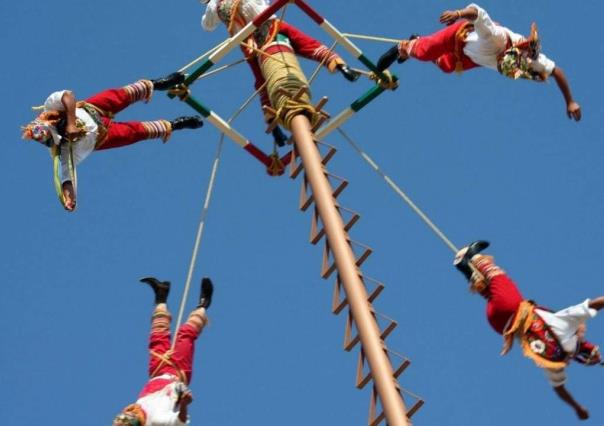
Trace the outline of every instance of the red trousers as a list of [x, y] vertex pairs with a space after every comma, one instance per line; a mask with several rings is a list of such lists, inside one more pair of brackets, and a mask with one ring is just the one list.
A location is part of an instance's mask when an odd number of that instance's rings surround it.
[[[186, 323], [179, 328], [176, 339], [174, 350], [170, 358], [172, 365], [161, 361], [158, 357], [151, 355], [149, 362], [149, 374], [150, 378], [156, 377], [165, 374], [171, 374], [180, 378], [179, 371], [185, 375], [187, 385], [191, 380], [195, 341], [200, 333], [195, 327]], [[149, 350], [161, 355], [169, 351], [171, 347], [171, 337], [169, 331], [152, 331], [150, 335]]]
[[[467, 22], [463, 20], [460, 20], [455, 23], [427, 36], [422, 36], [418, 39], [414, 40], [411, 50], [410, 55], [415, 58], [422, 61], [429, 61], [434, 62], [444, 73], [452, 73], [456, 68], [457, 58], [455, 54], [456, 34], [460, 27]], [[479, 66], [463, 53], [463, 43], [459, 47], [459, 53], [463, 70], [468, 70]]]
[[489, 288], [490, 294], [487, 302], [486, 313], [488, 322], [497, 333], [503, 334], [505, 327], [509, 320], [516, 312], [520, 304], [524, 299], [516, 285], [505, 273], [492, 277], [489, 281]]
[[[144, 140], [149, 139], [149, 132], [141, 123], [136, 121], [126, 122], [113, 122], [110, 117], [103, 116], [102, 120], [108, 131], [107, 137], [105, 141], [97, 150], [101, 150], [125, 146]], [[91, 104], [112, 115], [118, 113], [133, 103], [125, 88], [118, 89], [111, 89], [103, 91], [87, 99], [86, 102]]]

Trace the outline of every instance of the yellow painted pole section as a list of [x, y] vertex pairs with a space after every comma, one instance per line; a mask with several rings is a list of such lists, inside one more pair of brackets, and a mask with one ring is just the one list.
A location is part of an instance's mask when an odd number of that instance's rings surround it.
[[295, 143], [303, 163], [306, 175], [312, 188], [312, 193], [327, 235], [328, 241], [334, 257], [337, 269], [346, 292], [350, 307], [360, 338], [381, 402], [388, 426], [405, 426], [409, 425], [403, 400], [397, 389], [392, 367], [383, 346], [378, 325], [371, 313], [367, 292], [359, 276], [353, 251], [349, 244], [342, 219], [336, 208], [331, 186], [324, 172], [320, 154], [314, 142], [308, 117], [302, 115], [298, 115], [292, 119], [291, 128]]

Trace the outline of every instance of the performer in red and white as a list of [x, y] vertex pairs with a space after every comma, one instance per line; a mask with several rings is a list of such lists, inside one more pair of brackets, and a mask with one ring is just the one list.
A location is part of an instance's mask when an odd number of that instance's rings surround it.
[[503, 356], [510, 351], [515, 338], [520, 341], [524, 355], [532, 359], [539, 367], [543, 368], [553, 389], [560, 398], [574, 409], [578, 417], [583, 420], [589, 418], [589, 412], [574, 399], [565, 386], [566, 380], [565, 369], [572, 359], [588, 366], [602, 364], [599, 347], [585, 340], [586, 327], [585, 322], [589, 319], [595, 317], [598, 311], [604, 308], [604, 296], [591, 299], [555, 312], [524, 298], [515, 284], [503, 270], [495, 264], [492, 256], [478, 254], [490, 245], [485, 241], [477, 241], [461, 249], [455, 257], [454, 264], [469, 281], [471, 291], [480, 294], [487, 302], [486, 313], [488, 322], [495, 331], [504, 336]]
[[[308, 59], [324, 64], [331, 73], [338, 71], [349, 81], [354, 82], [359, 78], [360, 74], [348, 67], [342, 58], [319, 41], [308, 35], [292, 25], [278, 19], [274, 15], [259, 27], [248, 41], [248, 47], [241, 48], [254, 75], [256, 91], [266, 83], [259, 64], [278, 52], [291, 52]], [[239, 31], [267, 8], [269, 4], [266, 0], [200, 0], [202, 4], [207, 4], [201, 23], [203, 28], [207, 31], [214, 31], [222, 21], [226, 26], [229, 34], [233, 35]], [[281, 146], [287, 139], [280, 128], [276, 127], [273, 133], [276, 143]], [[260, 94], [261, 106], [272, 106], [265, 88]], [[265, 53], [258, 55], [258, 50]], [[265, 115], [265, 121], [270, 119]]]
[[577, 121], [581, 119], [581, 110], [579, 105], [573, 98], [569, 83], [562, 69], [540, 51], [540, 46], [536, 24], [532, 25], [530, 37], [526, 38], [491, 20], [487, 12], [476, 4], [472, 3], [465, 8], [453, 11], [444, 11], [440, 17], [440, 22], [448, 27], [427, 36], [413, 35], [387, 51], [378, 62], [378, 67], [381, 71], [387, 68], [397, 59], [400, 64], [410, 57], [423, 61], [434, 62], [444, 73], [461, 72], [478, 67], [484, 67], [497, 70], [503, 75], [513, 79], [521, 78], [536, 81], [545, 81], [549, 76], [553, 76], [564, 97], [568, 117]]
[[22, 128], [22, 138], [31, 139], [50, 147], [55, 145], [59, 148], [62, 172], [62, 189], [65, 202], [65, 208], [69, 211], [74, 211], [76, 203], [75, 194], [68, 167], [69, 147], [67, 141], [73, 142], [72, 147], [74, 167], [88, 157], [92, 151], [123, 147], [143, 140], [159, 138], [166, 142], [171, 135], [172, 131], [186, 128], [193, 129], [200, 128], [203, 124], [200, 116], [182, 117], [171, 120], [117, 122], [112, 120], [115, 115], [137, 101], [149, 102], [154, 90], [166, 90], [184, 81], [184, 74], [174, 73], [164, 78], [153, 80], [141, 80], [120, 88], [105, 90], [83, 101], [77, 101], [72, 91], [66, 90], [54, 92], [45, 101], [42, 114]]
[[198, 305], [178, 331], [173, 352], [171, 348], [170, 325], [171, 317], [166, 304], [171, 283], [166, 281], [162, 282], [151, 276], [140, 280], [150, 285], [155, 295], [155, 308], [153, 313], [149, 346], [150, 353], [149, 370], [150, 379], [143, 388], [136, 402], [127, 406], [113, 419], [113, 426], [183, 426], [189, 422], [188, 406], [193, 400], [192, 394], [188, 387], [191, 381], [195, 341], [207, 323], [206, 309], [210, 306], [213, 293], [213, 285], [209, 278], [202, 278], [200, 297]]

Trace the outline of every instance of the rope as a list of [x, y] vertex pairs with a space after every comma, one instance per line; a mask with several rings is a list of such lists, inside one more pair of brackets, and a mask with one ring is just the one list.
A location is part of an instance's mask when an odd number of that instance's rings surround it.
[[[65, 209], [66, 207], [66, 201], [63, 193], [61, 176], [60, 172], [61, 146], [53, 144], [51, 151], [51, 156], [53, 160], [53, 179], [56, 193], [60, 202]], [[68, 144], [68, 166], [69, 176], [73, 189], [73, 194], [76, 201], [75, 205], [77, 205], [77, 173], [73, 157], [73, 144], [69, 139]]]
[[386, 175], [370, 156], [363, 151], [340, 127], [338, 131], [361, 157], [384, 179], [387, 183], [411, 208], [445, 244], [453, 253], [457, 253], [459, 250], [435, 224], [430, 219], [411, 199], [390, 177]]
[[399, 39], [389, 38], [372, 36], [357, 34], [348, 33], [344, 33], [343, 36], [350, 38], [362, 39], [367, 40], [383, 42], [394, 43], [399, 43], [402, 41]]
[[[223, 139], [221, 139], [218, 145], [207, 190], [203, 208], [200, 219], [193, 251], [186, 281], [177, 319], [176, 330], [180, 329], [186, 301], [187, 300], [195, 264], [197, 260], [201, 239], [205, 225], [205, 222], [209, 208], [221, 155], [223, 144]], [[174, 350], [176, 340], [173, 339], [171, 350]]]
[[229, 42], [230, 42], [231, 38], [227, 38], [227, 39], [203, 54], [188, 64], [179, 69], [179, 72], [183, 72], [189, 68], [196, 64], [202, 60], [205, 59], [219, 49]]
[[334, 50], [337, 44], [338, 44], [337, 39], [331, 46], [328, 54], [324, 56], [323, 60], [320, 62], [314, 71], [311, 75], [308, 82], [310, 86], [318, 76], [328, 58]]
[[304, 88], [309, 86], [304, 74], [301, 69], [295, 54], [288, 52], [280, 52], [283, 58], [285, 58], [288, 65], [284, 67], [279, 63], [271, 58], [268, 59], [261, 64], [262, 73], [267, 82], [267, 89], [272, 106], [277, 111], [276, 115], [280, 123], [284, 125], [288, 130], [291, 128], [291, 120], [297, 115], [307, 113], [310, 118], [315, 115], [314, 109], [310, 103], [310, 96], [307, 90], [297, 99], [292, 98]]
[[219, 67], [212, 71], [202, 74], [197, 80], [202, 79], [219, 73], [220, 72], [246, 61], [246, 59], [244, 58], [229, 64]]

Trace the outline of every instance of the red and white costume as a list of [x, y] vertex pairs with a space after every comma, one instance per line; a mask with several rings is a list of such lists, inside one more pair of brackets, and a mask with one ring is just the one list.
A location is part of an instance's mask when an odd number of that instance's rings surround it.
[[[122, 111], [133, 103], [141, 100], [148, 101], [153, 93], [153, 83], [148, 80], [141, 80], [121, 88], [105, 90], [77, 104], [76, 112], [77, 124], [84, 134], [73, 144], [73, 153], [74, 165], [79, 164], [95, 150], [102, 150], [126, 146], [146, 139], [162, 138], [165, 142], [169, 137], [172, 130], [170, 122], [165, 120], [140, 122], [138, 121], [120, 122], [113, 121], [114, 115]], [[62, 181], [69, 180], [67, 144], [61, 144], [63, 138], [55, 126], [51, 126], [51, 131], [53, 142], [61, 147]], [[65, 90], [52, 93], [44, 103], [44, 110], [41, 117], [54, 112], [63, 113], [65, 109], [62, 100]]]
[[[488, 283], [486, 314], [488, 322], [496, 332], [503, 335], [508, 334], [517, 323], [520, 327], [514, 333], [523, 342], [525, 355], [536, 361], [538, 365], [544, 368], [551, 385], [555, 387], [565, 384], [566, 378], [564, 367], [570, 359], [576, 356], [580, 349], [586, 346], [597, 349], [588, 342], [579, 342], [577, 335], [577, 330], [585, 321], [596, 316], [597, 311], [589, 307], [589, 298], [581, 303], [556, 312], [552, 312], [542, 307], [535, 307], [525, 313], [524, 308], [528, 303], [522, 295], [516, 285], [502, 269], [495, 265], [491, 256], [475, 255], [472, 260], [477, 269], [484, 277]], [[558, 364], [557, 368], [547, 368], [549, 360]], [[525, 324], [530, 327], [525, 331], [521, 329]], [[523, 319], [519, 318], [524, 313], [528, 315]]]
[[[523, 41], [524, 37], [497, 23], [493, 22], [486, 11], [476, 4], [472, 3], [466, 7], [474, 7], [477, 11], [477, 18], [473, 21], [460, 20], [449, 26], [430, 35], [420, 37], [409, 42], [406, 49], [407, 53], [412, 57], [422, 61], [430, 61], [435, 63], [443, 72], [464, 71], [480, 66], [497, 70], [498, 58], [506, 49]], [[538, 57], [530, 63], [531, 71], [549, 76], [555, 68], [555, 63], [544, 55], [540, 53]]]
[[[253, 43], [254, 47], [263, 51], [266, 55], [257, 53], [253, 50], [241, 48], [255, 77], [255, 85], [256, 91], [265, 84], [265, 79], [261, 71], [260, 64], [266, 60], [268, 55], [273, 55], [279, 52], [294, 53], [303, 57], [326, 65], [330, 72], [334, 72], [337, 66], [344, 63], [339, 55], [317, 40], [291, 25], [279, 20], [273, 15], [255, 32], [253, 38], [248, 42]], [[210, 0], [201, 21], [203, 28], [208, 31], [213, 31], [222, 21], [226, 26], [231, 36], [240, 30], [268, 7], [268, 3], [264, 0]], [[260, 98], [262, 106], [271, 106], [267, 90], [263, 89], [260, 94]]]
[[[136, 403], [143, 410], [145, 417], [145, 426], [182, 426], [186, 424], [179, 419], [178, 399], [191, 381], [195, 342], [202, 330], [198, 325], [199, 321], [188, 321], [178, 329], [173, 352], [171, 349], [170, 323], [171, 317], [164, 305], [158, 305], [153, 315], [152, 326], [149, 343], [150, 356], [149, 365], [149, 380], [140, 393]], [[205, 308], [199, 308], [190, 315], [202, 318], [202, 324], [206, 325]]]

